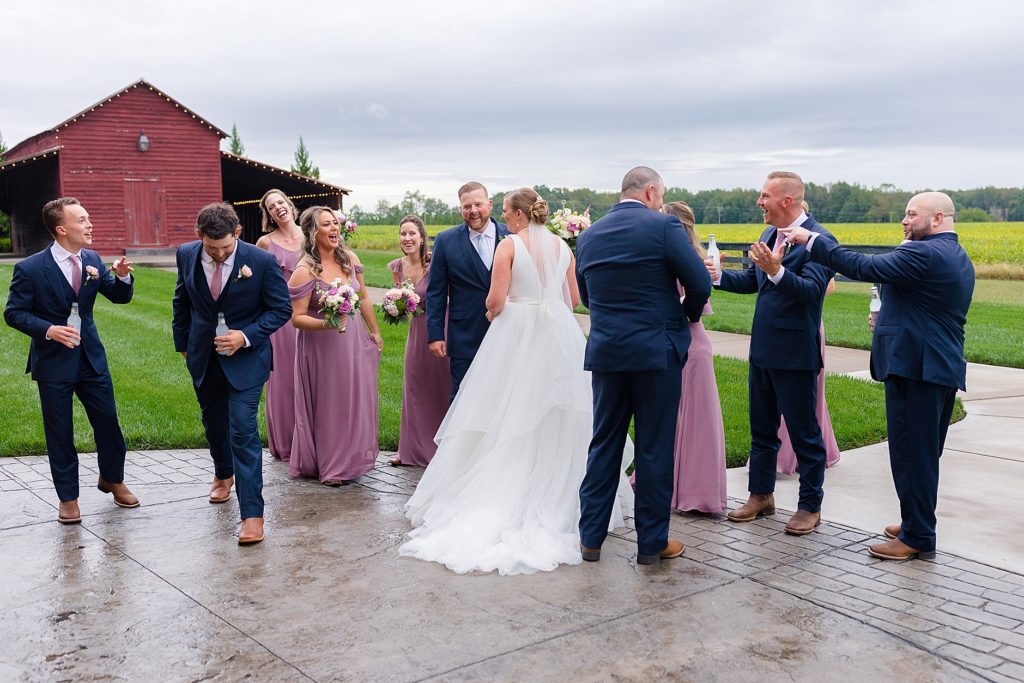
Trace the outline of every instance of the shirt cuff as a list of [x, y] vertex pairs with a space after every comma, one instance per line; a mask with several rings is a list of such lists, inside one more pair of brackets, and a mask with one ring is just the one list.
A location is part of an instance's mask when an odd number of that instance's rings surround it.
[[241, 332], [243, 336], [244, 342], [244, 347], [242, 348], [248, 348], [252, 345], [251, 344], [248, 338], [244, 333], [245, 332]]
[[118, 280], [126, 284], [131, 284], [132, 280], [130, 273], [129, 275], [125, 276], [116, 276]]
[[780, 265], [779, 271], [773, 276], [768, 276], [768, 278], [772, 283], [773, 285], [777, 285], [781, 280], [785, 273], [785, 267]]
[[815, 241], [820, 233], [812, 233], [808, 239], [807, 246], [806, 244], [806, 249], [810, 252]]
[[719, 272], [718, 277], [713, 280], [711, 284], [714, 286], [719, 286], [721, 285], [722, 277], [721, 272]]

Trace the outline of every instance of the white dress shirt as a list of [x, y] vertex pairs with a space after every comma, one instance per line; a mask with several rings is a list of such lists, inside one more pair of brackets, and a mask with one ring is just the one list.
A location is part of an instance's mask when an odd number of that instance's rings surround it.
[[[768, 278], [773, 284], [777, 285], [782, 278], [785, 272], [785, 267], [780, 264], [779, 271], [773, 276], [768, 276]], [[802, 211], [801, 212], [797, 219], [790, 226], [785, 226], [786, 228], [799, 227], [807, 220], [807, 214]], [[782, 237], [777, 228], [777, 234], [775, 246], [778, 246], [778, 240], [782, 238]]]
[[489, 271], [492, 267], [496, 232], [494, 222], [489, 219], [485, 228], [482, 232], [478, 232], [470, 228], [470, 237], [475, 250], [480, 254], [485, 266]]
[[[50, 248], [51, 254], [69, 284], [74, 288], [72, 280], [72, 263], [70, 257], [73, 255], [79, 257], [79, 264], [82, 274], [82, 280], [80, 284], [84, 286], [87, 276], [85, 269], [86, 265], [81, 257], [81, 252], [73, 253], [66, 250], [58, 242], [54, 241]], [[131, 284], [131, 276], [117, 277], [123, 282]]]

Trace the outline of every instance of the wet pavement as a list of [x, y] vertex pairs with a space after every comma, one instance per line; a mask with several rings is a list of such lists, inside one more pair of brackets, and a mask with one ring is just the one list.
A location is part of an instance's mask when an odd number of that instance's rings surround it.
[[375, 471], [340, 489], [288, 478], [286, 466], [266, 456], [267, 541], [254, 547], [237, 547], [237, 504], [214, 506], [205, 502], [212, 468], [205, 450], [130, 452], [126, 478], [144, 505], [124, 511], [95, 489], [95, 457], [83, 456], [82, 525], [59, 526], [45, 457], [0, 459], [0, 548], [4, 579], [0, 594], [0, 680], [286, 680], [403, 681], [430, 680], [648, 680], [715, 681], [811, 680], [1024, 681], [1024, 576], [945, 553], [929, 562], [882, 563], [863, 552], [877, 535], [826, 521], [813, 535], [797, 538], [783, 535], [786, 513], [741, 526], [707, 515], [674, 515], [673, 530], [688, 545], [685, 557], [652, 567], [636, 567], [634, 532], [625, 528], [607, 540], [601, 561], [528, 576], [455, 575], [439, 565], [398, 557], [397, 548], [409, 526], [401, 512], [421, 470], [387, 467], [383, 453]]

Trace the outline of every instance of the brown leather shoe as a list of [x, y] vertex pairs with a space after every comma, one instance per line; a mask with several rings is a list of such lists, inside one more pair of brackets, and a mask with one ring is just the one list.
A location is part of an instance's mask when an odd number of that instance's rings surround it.
[[140, 506], [140, 501], [128, 488], [124, 483], [110, 483], [99, 477], [97, 485], [98, 490], [104, 493], [111, 493], [116, 505], [123, 508], [134, 508]]
[[755, 494], [751, 493], [748, 498], [748, 501], [738, 509], [728, 512], [727, 517], [730, 521], [737, 522], [749, 522], [763, 516], [775, 514], [775, 506], [773, 494]]
[[681, 541], [674, 539], [669, 539], [666, 548], [658, 554], [652, 555], [637, 555], [637, 564], [650, 565], [658, 563], [664, 559], [671, 559], [681, 556], [685, 550], [685, 546]]
[[234, 481], [234, 476], [224, 479], [219, 479], [215, 476], [211, 485], [209, 497], [209, 502], [213, 504], [218, 504], [227, 502], [230, 498], [230, 494]]
[[922, 559], [935, 559], [936, 553], [934, 550], [928, 551], [921, 551], [909, 546], [896, 538], [885, 543], [877, 544], [869, 547], [868, 551], [870, 555], [885, 560], [893, 560], [897, 561], [917, 558]]
[[897, 539], [902, 531], [902, 524], [895, 524], [886, 526], [883, 531], [883, 535], [887, 538], [892, 539]]
[[820, 523], [821, 517], [820, 512], [811, 512], [806, 510], [798, 509], [787, 524], [784, 530], [786, 534], [798, 536], [806, 535], [812, 533]]
[[238, 541], [238, 545], [249, 545], [258, 543], [264, 541], [264, 519], [260, 517], [248, 518], [242, 520]]
[[81, 522], [81, 514], [77, 499], [69, 501], [60, 501], [57, 521], [62, 524], [70, 525], [71, 524], [76, 524]]
[[600, 548], [590, 548], [586, 547], [581, 544], [580, 548], [582, 559], [589, 562], [595, 562], [600, 560], [601, 550]]

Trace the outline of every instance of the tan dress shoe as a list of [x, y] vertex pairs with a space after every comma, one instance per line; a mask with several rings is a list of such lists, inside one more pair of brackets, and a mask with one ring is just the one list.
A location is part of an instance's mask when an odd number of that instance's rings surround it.
[[913, 559], [934, 559], [936, 555], [935, 550], [927, 551], [922, 551], [909, 546], [896, 538], [887, 542], [870, 546], [868, 549], [869, 554], [880, 559], [897, 561]]
[[238, 545], [249, 545], [258, 543], [264, 541], [264, 519], [260, 517], [248, 518], [242, 520], [238, 541]]
[[600, 560], [601, 550], [600, 548], [590, 548], [586, 547], [581, 544], [580, 548], [582, 559], [589, 562], [595, 562]]
[[738, 509], [728, 512], [727, 517], [730, 521], [737, 522], [749, 522], [763, 516], [775, 514], [775, 504], [773, 494], [752, 494], [748, 496], [748, 501]]
[[821, 517], [820, 512], [812, 512], [800, 509], [796, 512], [787, 524], [784, 530], [786, 534], [798, 536], [806, 535], [812, 533], [820, 523]]
[[883, 535], [887, 538], [892, 539], [897, 539], [902, 531], [902, 524], [895, 524], [886, 526], [883, 531]]
[[110, 483], [99, 477], [97, 485], [98, 490], [104, 493], [111, 493], [116, 505], [123, 508], [134, 508], [140, 506], [140, 501], [128, 488], [124, 483]]
[[211, 487], [209, 497], [209, 502], [213, 504], [218, 504], [227, 502], [230, 498], [230, 494], [234, 481], [234, 476], [224, 479], [219, 479], [214, 477]]
[[58, 517], [57, 519], [59, 523], [67, 525], [73, 524], [77, 524], [81, 522], [81, 515], [79, 506], [76, 499], [71, 501], [61, 501], [59, 505]]
[[674, 539], [669, 539], [666, 548], [658, 554], [652, 555], [637, 555], [637, 564], [650, 565], [658, 563], [664, 559], [671, 559], [681, 556], [685, 550], [685, 546], [681, 541]]

